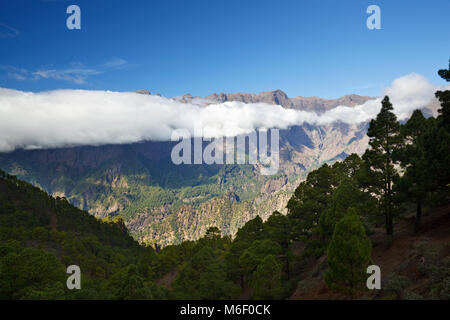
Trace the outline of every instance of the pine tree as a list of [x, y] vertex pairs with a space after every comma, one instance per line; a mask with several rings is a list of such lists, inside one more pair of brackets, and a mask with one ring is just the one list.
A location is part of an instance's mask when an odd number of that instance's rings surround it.
[[328, 261], [329, 269], [325, 275], [325, 281], [329, 287], [348, 295], [353, 299], [358, 290], [365, 281], [367, 276], [366, 269], [370, 264], [370, 260], [372, 246], [370, 241], [366, 235], [364, 227], [353, 208], [350, 208], [345, 215], [336, 225], [328, 250]]
[[367, 134], [370, 138], [369, 143], [370, 147], [363, 156], [369, 175], [370, 191], [380, 196], [385, 218], [385, 222], [386, 232], [389, 236], [393, 234], [393, 204], [392, 200], [393, 196], [392, 183], [397, 173], [394, 167], [393, 152], [398, 148], [401, 141], [399, 126], [396, 116], [392, 111], [393, 107], [387, 96], [382, 101], [382, 106], [381, 110], [375, 119], [371, 120]]
[[276, 256], [280, 255], [283, 251], [281, 247], [278, 243], [268, 239], [263, 240], [257, 240], [252, 243], [250, 247], [244, 251], [239, 260], [240, 264], [245, 271], [246, 275], [250, 278], [252, 276], [260, 262], [269, 254]]
[[272, 254], [268, 254], [270, 255], [265, 256], [259, 265], [258, 265], [251, 283], [253, 289], [252, 298], [261, 300], [274, 299], [280, 299], [283, 291], [281, 283], [281, 274], [282, 266]]
[[291, 236], [290, 233], [290, 226], [288, 218], [284, 215], [277, 211], [274, 211], [272, 214], [263, 225], [264, 231], [266, 237], [278, 243], [283, 249], [287, 249], [289, 245]]
[[204, 246], [196, 253], [184, 264], [180, 268], [178, 275], [173, 284], [174, 291], [177, 297], [181, 299], [232, 299], [237, 297], [240, 292], [240, 288], [227, 278], [225, 270], [225, 264], [222, 258], [208, 245]]
[[438, 75], [448, 82], [450, 81], [450, 59], [449, 61], [449, 69], [442, 69], [438, 71]]
[[248, 242], [250, 244], [254, 241], [260, 239], [262, 239], [263, 233], [263, 222], [259, 215], [253, 219], [248, 221], [243, 227], [239, 229], [236, 235], [236, 240]]
[[138, 273], [138, 271], [135, 265], [130, 265], [127, 271], [127, 275], [119, 291], [119, 299], [128, 300], [135, 300], [152, 299], [152, 295], [150, 289], [144, 285], [143, 279]]
[[[428, 135], [426, 143], [426, 149], [428, 165], [433, 171], [432, 175], [435, 180], [435, 189], [444, 193], [448, 193], [448, 187], [450, 179], [450, 90], [443, 91], [438, 91], [434, 94], [439, 100], [441, 104], [441, 107], [438, 111], [437, 123], [434, 132]], [[450, 81], [450, 65], [448, 70], [439, 70], [439, 75], [448, 82]]]
[[291, 251], [288, 250], [291, 238], [291, 226], [289, 223], [289, 219], [284, 215], [277, 211], [274, 211], [264, 224], [264, 232], [267, 238], [278, 243], [280, 245], [284, 252], [282, 256], [284, 260], [285, 269], [288, 279], [290, 276], [290, 261], [292, 257]]
[[321, 238], [326, 245], [331, 239], [337, 222], [344, 217], [349, 207], [352, 207], [356, 209], [361, 213], [365, 210], [367, 211], [370, 206], [368, 202], [367, 194], [364, 193], [357, 188], [354, 182], [349, 179], [344, 179], [334, 193], [330, 208], [321, 215], [319, 222], [319, 229]]
[[254, 219], [250, 220], [242, 227], [238, 230], [235, 238], [231, 245], [229, 250], [226, 256], [227, 272], [229, 278], [235, 280], [239, 279], [242, 290], [244, 288], [245, 276], [245, 271], [244, 267], [240, 263], [240, 258], [244, 251], [249, 248], [254, 241], [258, 240], [263, 238], [263, 224], [262, 220], [258, 215]]
[[319, 168], [309, 173], [306, 180], [297, 187], [287, 205], [289, 218], [293, 224], [293, 231], [296, 236], [305, 237], [309, 236], [317, 226], [319, 222], [320, 216], [330, 205], [334, 189], [338, 183], [336, 172], [329, 165], [325, 164]]
[[415, 233], [419, 230], [422, 212], [422, 205], [427, 193], [430, 189], [429, 184], [429, 173], [428, 166], [425, 159], [426, 155], [424, 145], [424, 135], [427, 133], [428, 125], [427, 121], [420, 110], [415, 110], [406, 124], [401, 126], [401, 133], [403, 140], [403, 144], [397, 151], [394, 156], [399, 160], [404, 172], [403, 176], [396, 181], [396, 189], [409, 199], [414, 199], [416, 203]]

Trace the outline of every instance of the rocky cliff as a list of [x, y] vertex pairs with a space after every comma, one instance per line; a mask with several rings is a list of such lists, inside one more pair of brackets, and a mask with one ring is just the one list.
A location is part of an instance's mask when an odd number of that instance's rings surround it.
[[[174, 165], [169, 158], [174, 142], [146, 142], [123, 145], [109, 145], [93, 147], [80, 147], [40, 150], [18, 150], [14, 152], [0, 154], [0, 168], [16, 175], [39, 186], [52, 194], [66, 197], [75, 205], [99, 217], [122, 215], [134, 237], [140, 240], [150, 240], [165, 245], [188, 239], [198, 239], [210, 225], [218, 226], [225, 234], [232, 234], [247, 221], [259, 214], [264, 220], [275, 210], [283, 211], [292, 191], [307, 172], [326, 162], [338, 161], [353, 153], [363, 153], [367, 146], [367, 123], [353, 125], [336, 123], [325, 126], [314, 126], [310, 125], [294, 126], [286, 130], [280, 130], [280, 171], [274, 176], [261, 176], [256, 165]], [[366, 102], [370, 98], [350, 94], [334, 100], [311, 97], [300, 97], [290, 98], [280, 90], [254, 94], [245, 93], [215, 94], [202, 98], [203, 103], [216, 103], [225, 101], [262, 102], [281, 105], [286, 108], [313, 111], [320, 113], [339, 105], [352, 106]], [[174, 98], [188, 103], [200, 97], [185, 96]], [[141, 90], [141, 94], [151, 94], [147, 91]]]

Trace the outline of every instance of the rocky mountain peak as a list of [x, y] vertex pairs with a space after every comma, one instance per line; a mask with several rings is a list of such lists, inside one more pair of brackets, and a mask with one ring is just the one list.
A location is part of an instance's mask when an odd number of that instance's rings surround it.
[[[344, 105], [352, 107], [363, 103], [374, 98], [366, 96], [361, 96], [354, 94], [346, 95], [336, 99], [325, 99], [317, 97], [306, 97], [298, 96], [290, 99], [287, 94], [279, 89], [270, 91], [266, 91], [255, 94], [256, 93], [214, 93], [203, 98], [210, 103], [221, 103], [229, 101], [237, 101], [245, 103], [265, 103], [269, 104], [280, 105], [286, 108], [290, 108], [300, 110], [313, 111], [319, 113], [321, 113], [340, 105]], [[183, 102], [190, 102], [197, 97], [188, 94], [181, 97], [177, 97], [176, 99]]]
[[149, 95], [151, 94], [149, 90], [143, 89], [139, 89], [141, 90], [136, 90], [135, 92], [140, 94]]

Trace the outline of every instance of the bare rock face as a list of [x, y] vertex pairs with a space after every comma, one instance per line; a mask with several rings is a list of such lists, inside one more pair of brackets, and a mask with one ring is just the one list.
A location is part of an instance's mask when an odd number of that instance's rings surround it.
[[272, 180], [268, 180], [262, 187], [261, 189], [261, 193], [265, 194], [269, 194], [280, 190], [288, 183], [288, 181], [287, 177], [283, 177], [281, 178]]
[[262, 92], [258, 94], [248, 93], [234, 93], [230, 94], [220, 93], [221, 94], [214, 93], [204, 98], [207, 100], [212, 101], [216, 103], [220, 103], [228, 101], [237, 101], [245, 103], [263, 103], [281, 105], [287, 108], [291, 107], [292, 103], [288, 97], [283, 91], [279, 90], [272, 91]]
[[140, 94], [149, 95], [151, 94], [150, 91], [145, 89], [140, 89], [142, 90], [136, 90], [135, 92]]
[[361, 96], [353, 94], [348, 95], [335, 99], [325, 99], [317, 97], [304, 97], [300, 96], [292, 98], [289, 98], [286, 93], [279, 89], [272, 91], [267, 91], [256, 94], [252, 93], [230, 93], [232, 94], [222, 93], [218, 94], [214, 93], [203, 98], [193, 96], [188, 94], [176, 99], [183, 102], [190, 102], [196, 99], [204, 99], [210, 103], [221, 103], [229, 101], [237, 101], [245, 103], [264, 103], [276, 105], [280, 105], [286, 108], [316, 112], [317, 113], [322, 113], [340, 105], [343, 105], [351, 107], [361, 104], [373, 98], [366, 96]]
[[350, 95], [346, 95], [337, 99], [325, 99], [317, 97], [303, 97], [299, 96], [291, 99], [293, 104], [294, 109], [309, 111], [313, 111], [317, 113], [322, 113], [326, 111], [341, 105], [352, 107], [362, 104], [371, 99], [373, 99], [372, 97], [355, 95], [354, 93]]
[[190, 94], [187, 94], [183, 95], [184, 96], [173, 98], [176, 100], [180, 102], [187, 103], [191, 102], [192, 101], [194, 97]]

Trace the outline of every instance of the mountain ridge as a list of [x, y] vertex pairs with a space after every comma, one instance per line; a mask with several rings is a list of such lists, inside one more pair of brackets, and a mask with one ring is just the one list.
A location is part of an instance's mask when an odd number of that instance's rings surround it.
[[[134, 238], [141, 241], [154, 241], [163, 246], [187, 240], [195, 240], [211, 226], [217, 226], [226, 234], [234, 234], [244, 223], [259, 214], [264, 221], [272, 211], [286, 212], [284, 207], [293, 190], [309, 171], [318, 168], [321, 164], [339, 161], [352, 153], [362, 154], [367, 147], [368, 138], [366, 134], [368, 123], [352, 124], [338, 122], [321, 126], [305, 124], [280, 131], [280, 166], [278, 174], [273, 176], [261, 176], [256, 165], [174, 165], [171, 161], [171, 151], [176, 142], [160, 142], [146, 141], [138, 143], [95, 146], [84, 146], [36, 150], [17, 150], [10, 153], [0, 153], [0, 168], [40, 187], [54, 196], [64, 196], [74, 205], [98, 217], [122, 215]], [[300, 107], [320, 112], [350, 100], [355, 106], [370, 98], [353, 95], [348, 95], [335, 100], [329, 100], [311, 97], [296, 101], [307, 101]], [[262, 94], [238, 94], [224, 95], [228, 101], [252, 101], [289, 104], [291, 100], [280, 89]], [[195, 97], [189, 96], [190, 101], [195, 101]], [[151, 94], [148, 90], [141, 94]]]
[[290, 98], [288, 96], [285, 92], [279, 89], [269, 91], [265, 91], [258, 93], [244, 93], [240, 92], [232, 93], [213, 93], [205, 97], [193, 96], [189, 93], [178, 97], [172, 97], [176, 100], [187, 103], [195, 101], [197, 99], [204, 100], [205, 104], [220, 103], [231, 101], [237, 101], [245, 103], [264, 103], [280, 105], [286, 108], [307, 111], [314, 111], [318, 113], [322, 113], [335, 107], [342, 105], [353, 107], [375, 98], [367, 96], [363, 96], [355, 94], [347, 94], [335, 99], [327, 99], [314, 96], [298, 96]]

